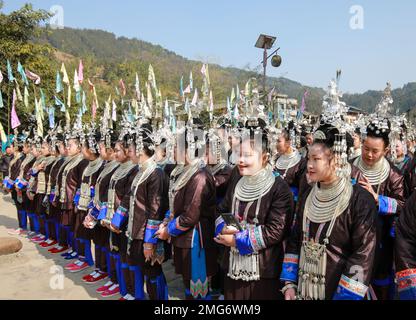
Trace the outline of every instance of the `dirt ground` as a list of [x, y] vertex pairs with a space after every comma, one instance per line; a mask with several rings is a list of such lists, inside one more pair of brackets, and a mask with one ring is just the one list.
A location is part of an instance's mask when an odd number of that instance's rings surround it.
[[[93, 267], [77, 273], [71, 273], [63, 269], [68, 262], [59, 255], [52, 255], [47, 250], [36, 245], [24, 237], [18, 236], [10, 236], [7, 232], [7, 228], [17, 228], [17, 213], [10, 196], [0, 194], [0, 237], [17, 237], [22, 241], [23, 247], [21, 251], [16, 254], [0, 256], [0, 300], [94, 300], [105, 299], [95, 292], [97, 288], [105, 283], [107, 279], [95, 285], [87, 285], [82, 280], [83, 276], [92, 272]], [[184, 293], [181, 277], [175, 274], [171, 260], [165, 263], [163, 267], [167, 279], [169, 290], [169, 298], [173, 300], [184, 299]], [[105, 300], [118, 300], [121, 296], [111, 297]]]

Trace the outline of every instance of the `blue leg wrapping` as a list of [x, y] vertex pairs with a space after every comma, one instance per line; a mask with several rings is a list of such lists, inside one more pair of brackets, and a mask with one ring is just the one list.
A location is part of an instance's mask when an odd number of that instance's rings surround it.
[[27, 230], [27, 212], [24, 210], [22, 210], [21, 213], [21, 227], [23, 230]]
[[151, 278], [150, 280], [152, 284], [156, 283], [157, 291], [157, 299], [160, 300], [168, 300], [168, 288], [167, 284], [166, 279], [163, 273], [157, 277], [153, 279]]
[[119, 285], [120, 285], [120, 280], [121, 266], [120, 255], [117, 253], [111, 253], [111, 255], [113, 258], [115, 262], [116, 272], [116, 278]]
[[54, 223], [56, 235], [56, 240], [58, 240], [59, 242], [60, 236], [60, 225], [58, 221], [56, 220], [55, 219]]
[[140, 267], [138, 266], [129, 266], [129, 270], [134, 272], [134, 286], [135, 292], [134, 296], [136, 300], [144, 300], [145, 298], [144, 290], [143, 275]]
[[84, 252], [86, 261], [90, 266], [94, 265], [94, 261], [92, 256], [91, 247], [91, 241], [89, 240], [84, 239]]
[[35, 232], [38, 233], [40, 232], [40, 225], [39, 216], [35, 214], [33, 214], [33, 220]]
[[[108, 275], [111, 275], [111, 254], [107, 248], [106, 247], [102, 247], [102, 254], [104, 254], [106, 258], [106, 267]], [[106, 271], [104, 270], [103, 270], [101, 271]]]
[[127, 269], [129, 267], [127, 263], [121, 263], [121, 260], [120, 262], [120, 266], [121, 264], [120, 271], [120, 279], [119, 277], [120, 293], [123, 297], [124, 296], [129, 292], [127, 292], [127, 288], [126, 281], [125, 280], [123, 271]]
[[47, 217], [44, 215], [40, 217], [42, 218], [44, 222], [44, 226], [46, 239], [49, 239], [50, 238], [49, 227], [48, 223], [51, 221], [45, 218]]

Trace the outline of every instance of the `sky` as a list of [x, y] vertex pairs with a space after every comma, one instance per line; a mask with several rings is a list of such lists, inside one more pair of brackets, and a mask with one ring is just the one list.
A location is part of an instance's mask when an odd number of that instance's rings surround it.
[[190, 59], [240, 68], [260, 66], [263, 50], [253, 47], [260, 33], [277, 36], [274, 48], [280, 47], [279, 53], [283, 59], [280, 68], [267, 67], [267, 76], [282, 76], [309, 86], [326, 88], [338, 69], [343, 70], [340, 85], [341, 92], [359, 93], [369, 90], [383, 90], [388, 80], [394, 89], [416, 80], [416, 32], [416, 0], [391, 1], [359, 0], [294, 0], [290, 1], [276, 0], [156, 0], [149, 1], [141, 0], [30, 0], [5, 0], [3, 12], [8, 13], [19, 8], [26, 2], [31, 2], [35, 8], [48, 10], [55, 5], [62, 6], [64, 26], [76, 28], [101, 29], [125, 37], [136, 38], [156, 44]]

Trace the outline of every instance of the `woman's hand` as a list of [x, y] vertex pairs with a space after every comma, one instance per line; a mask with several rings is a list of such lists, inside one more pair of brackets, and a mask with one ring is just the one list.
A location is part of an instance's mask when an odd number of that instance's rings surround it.
[[225, 246], [230, 247], [234, 247], [236, 246], [235, 239], [234, 235], [229, 235], [219, 234], [218, 236], [214, 238], [214, 241]]
[[160, 225], [158, 230], [155, 234], [155, 238], [156, 237], [161, 240], [168, 240], [169, 236], [168, 230], [166, 225]]
[[144, 243], [144, 250], [143, 250], [145, 258], [145, 262], [150, 261], [154, 253], [155, 248], [154, 244], [148, 243]]
[[112, 224], [110, 224], [109, 227], [111, 231], [117, 234], [121, 234], [121, 231]]
[[360, 180], [359, 183], [362, 187], [371, 193], [375, 200], [378, 205], [378, 194], [376, 193], [366, 177], [363, 177], [363, 180]]
[[296, 300], [296, 292], [294, 288], [289, 288], [291, 289], [287, 289], [284, 294], [285, 300]]
[[239, 231], [238, 229], [232, 226], [225, 226], [222, 231], [221, 234], [226, 235], [233, 235], [238, 233]]

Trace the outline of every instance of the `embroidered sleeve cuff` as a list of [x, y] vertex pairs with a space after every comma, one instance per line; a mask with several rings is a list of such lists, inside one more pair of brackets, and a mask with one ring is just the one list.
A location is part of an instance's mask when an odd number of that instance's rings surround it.
[[368, 289], [369, 288], [365, 285], [344, 275], [342, 275], [337, 289], [333, 297], [333, 300], [362, 300], [364, 297]]
[[107, 203], [103, 203], [100, 205], [99, 214], [97, 218], [98, 220], [102, 220], [106, 218], [107, 212]]
[[100, 210], [98, 210], [94, 205], [90, 211], [90, 215], [95, 219], [97, 220], [100, 212]]
[[14, 181], [8, 177], [6, 177], [3, 181], [3, 186], [7, 189], [12, 189], [15, 183], [15, 181]]
[[247, 229], [236, 234], [235, 235], [236, 248], [237, 248], [241, 256], [242, 255], [248, 255], [253, 253], [254, 251], [251, 244], [249, 232]]
[[220, 216], [216, 219], [215, 224], [215, 237], [219, 235], [222, 231], [225, 226], [225, 223], [222, 217]]
[[114, 214], [113, 218], [112, 219], [111, 224], [120, 230], [121, 228], [127, 220], [128, 218], [128, 210], [121, 206], [119, 206]]
[[296, 283], [298, 279], [299, 257], [299, 255], [291, 254], [285, 254], [283, 262], [281, 275], [280, 278], [281, 281], [288, 281]]
[[250, 242], [254, 252], [257, 252], [266, 248], [266, 245], [263, 237], [262, 230], [261, 226], [256, 226], [258, 227], [250, 228], [249, 229]]
[[295, 203], [296, 202], [298, 201], [299, 189], [296, 187], [293, 186], [289, 188], [291, 189], [294, 199]]
[[397, 203], [396, 199], [391, 198], [386, 196], [379, 195], [378, 200], [379, 198], [379, 214], [382, 215], [392, 215], [397, 213]]
[[16, 185], [18, 189], [23, 190], [28, 186], [28, 182], [24, 179], [23, 178], [21, 179], [17, 179]]
[[171, 220], [168, 225], [168, 232], [170, 236], [176, 237], [182, 234], [188, 230], [188, 229], [180, 227], [179, 223], [178, 218], [174, 218], [176, 219]]
[[147, 243], [157, 244], [158, 240], [153, 238], [154, 234], [156, 233], [159, 228], [159, 224], [160, 225], [162, 221], [154, 220], [149, 220], [151, 219], [147, 220], [146, 228], [144, 238], [144, 242]]
[[396, 273], [396, 277], [398, 289], [400, 300], [416, 300], [416, 269], [407, 269]]

